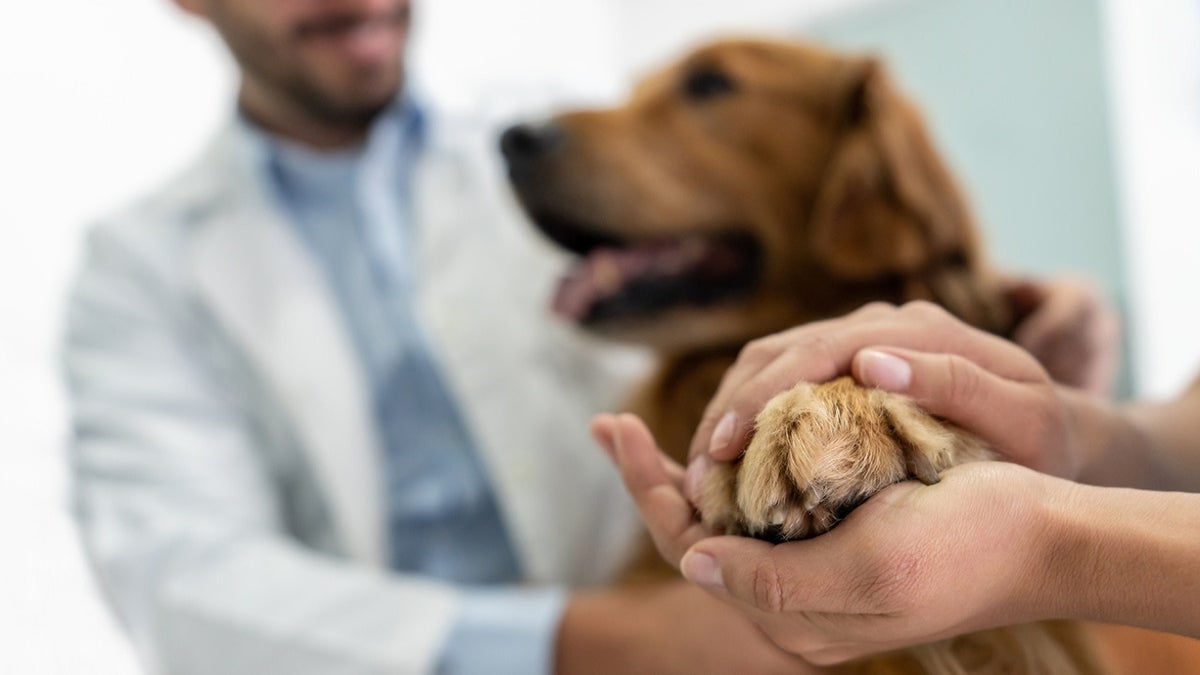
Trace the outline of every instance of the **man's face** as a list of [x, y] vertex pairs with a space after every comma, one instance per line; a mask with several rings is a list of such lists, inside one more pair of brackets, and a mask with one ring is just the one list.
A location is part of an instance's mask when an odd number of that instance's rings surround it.
[[324, 123], [339, 126], [361, 126], [391, 101], [403, 83], [403, 54], [410, 23], [410, 0], [192, 0], [193, 10], [207, 16], [226, 41], [243, 70], [249, 84], [269, 96], [297, 107]]

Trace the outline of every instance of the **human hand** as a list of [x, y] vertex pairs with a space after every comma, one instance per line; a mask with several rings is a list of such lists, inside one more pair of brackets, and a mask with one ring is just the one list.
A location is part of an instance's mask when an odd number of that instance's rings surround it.
[[1120, 341], [1120, 322], [1116, 311], [1096, 285], [1082, 278], [1060, 277], [1043, 281], [1027, 277], [1011, 277], [1004, 281], [1005, 293], [1017, 319], [1013, 340], [1036, 357], [1055, 381], [1100, 396], [1111, 396], [1119, 363]]
[[699, 588], [682, 580], [671, 582], [579, 593], [569, 601], [559, 633], [555, 672], [561, 675], [628, 673], [680, 674], [771, 673], [813, 674], [817, 670], [799, 658], [783, 651], [760, 632], [752, 622], [734, 608]]
[[860, 383], [908, 395], [926, 410], [975, 433], [1007, 459], [1057, 476], [1076, 477], [1085, 461], [1067, 399], [1034, 358], [1015, 344], [971, 327], [931, 303], [917, 302], [898, 307], [880, 303], [869, 305], [845, 317], [807, 324], [751, 342], [728, 372], [706, 410], [691, 447], [690, 482], [696, 483], [711, 459], [728, 461], [740, 455], [747, 442], [756, 416], [770, 398], [802, 381], [824, 381], [850, 371]]
[[889, 487], [863, 504], [831, 531], [816, 538], [774, 546], [758, 540], [736, 537], [708, 538], [695, 543], [680, 561], [684, 576], [745, 612], [775, 643], [813, 663], [827, 665], [998, 626], [1006, 626], [1057, 616], [1067, 599], [1060, 598], [1059, 567], [1047, 564], [1055, 545], [1049, 534], [1056, 502], [1066, 501], [1073, 485], [1009, 463], [979, 461], [952, 468], [932, 487], [910, 482]]
[[928, 487], [912, 482], [891, 486], [868, 500], [831, 531], [809, 540], [774, 545], [754, 539], [715, 536], [704, 530], [684, 496], [677, 472], [669, 469], [645, 426], [634, 415], [598, 417], [592, 428], [616, 463], [661, 553], [690, 579], [746, 614], [778, 645], [816, 664], [828, 664], [994, 626], [1005, 625], [1055, 615], [1060, 585], [1050, 576], [1055, 567], [1046, 564], [1053, 541], [1047, 515], [1073, 485], [1008, 463], [980, 461], [946, 470], [940, 482]]
[[1194, 601], [1200, 591], [1195, 578], [1197, 494], [1099, 488], [1068, 482], [1005, 462], [975, 462], [949, 469], [934, 486], [905, 482], [883, 490], [848, 515], [836, 528], [815, 538], [776, 546], [753, 539], [714, 536], [702, 528], [682, 491], [681, 470], [662, 455], [646, 427], [634, 415], [598, 416], [592, 430], [616, 463], [660, 551], [688, 577], [744, 613], [780, 646], [822, 665], [995, 626], [1053, 618], [1072, 618], [1135, 625], [1200, 637]]
[[602, 413], [594, 418], [591, 425], [592, 436], [620, 471], [622, 478], [642, 517], [662, 558], [677, 568], [681, 557], [694, 542], [719, 533], [708, 530], [699, 520], [687, 495], [695, 493], [695, 487], [685, 486], [685, 481], [695, 478], [695, 473], [686, 473], [680, 465], [658, 449], [650, 432], [641, 419], [631, 414], [614, 415]]

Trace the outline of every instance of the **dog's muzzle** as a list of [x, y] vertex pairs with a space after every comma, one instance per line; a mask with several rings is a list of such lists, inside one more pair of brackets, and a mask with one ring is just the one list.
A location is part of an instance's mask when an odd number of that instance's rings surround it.
[[537, 172], [538, 167], [554, 155], [563, 144], [565, 132], [561, 126], [553, 122], [539, 124], [517, 124], [504, 131], [499, 140], [500, 149], [508, 165], [510, 177], [514, 182], [521, 182]]

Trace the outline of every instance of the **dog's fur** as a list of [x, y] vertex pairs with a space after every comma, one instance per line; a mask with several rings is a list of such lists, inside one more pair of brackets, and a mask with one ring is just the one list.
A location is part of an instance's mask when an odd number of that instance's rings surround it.
[[[871, 301], [902, 302], [921, 299], [937, 303], [968, 322], [1004, 336], [1011, 324], [999, 283], [981, 257], [978, 233], [960, 191], [927, 137], [917, 110], [895, 89], [880, 62], [808, 46], [752, 40], [713, 43], [643, 81], [625, 106], [561, 115], [546, 125], [513, 127], [501, 140], [516, 193], [532, 219], [552, 240], [586, 258], [560, 289], [557, 309], [597, 334], [653, 346], [661, 356], [658, 370], [635, 397], [632, 409], [646, 419], [663, 449], [681, 462], [705, 406], [746, 341], [800, 323], [840, 315]], [[775, 398], [757, 420], [756, 434], [742, 459], [711, 472], [696, 505], [707, 524], [726, 531], [781, 540], [820, 534], [856, 505], [886, 486], [912, 477], [931, 482], [949, 465], [991, 457], [980, 440], [927, 416], [904, 397], [865, 389], [845, 378], [821, 385], [803, 384]], [[868, 673], [1100, 673], [1074, 624], [1054, 623], [990, 631], [840, 667], [840, 671]]]

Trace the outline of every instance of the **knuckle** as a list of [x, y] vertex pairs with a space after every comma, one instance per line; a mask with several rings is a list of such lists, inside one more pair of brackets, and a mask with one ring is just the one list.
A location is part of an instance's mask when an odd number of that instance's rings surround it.
[[861, 318], [872, 318], [894, 314], [897, 310], [897, 306], [893, 304], [881, 301], [872, 301], [855, 310], [850, 316]]
[[779, 613], [784, 611], [784, 595], [778, 567], [773, 558], [769, 556], [759, 562], [754, 569], [752, 579], [752, 590], [754, 602], [758, 609], [767, 613]]
[[904, 304], [901, 308], [900, 313], [918, 320], [926, 322], [944, 322], [952, 316], [942, 307], [926, 300], [915, 300]]
[[949, 400], [958, 401], [972, 400], [978, 393], [979, 387], [979, 378], [971, 367], [970, 362], [956, 354], [946, 354], [946, 394]]
[[1067, 427], [1066, 418], [1068, 414], [1066, 404], [1059, 396], [1053, 385], [1048, 384], [1038, 387], [1037, 403], [1029, 418], [1032, 440], [1035, 448], [1050, 449], [1063, 447], [1067, 440]]
[[980, 395], [981, 379], [973, 363], [961, 356], [953, 354], [945, 355], [946, 393], [948, 400], [957, 401], [972, 401]]
[[802, 343], [794, 345], [793, 349], [801, 360], [814, 364], [819, 364], [821, 369], [826, 372], [837, 374], [839, 361], [837, 357], [838, 344], [830, 334], [822, 332], [810, 336]]
[[852, 589], [857, 601], [874, 613], [891, 613], [902, 612], [908, 605], [910, 599], [914, 592], [914, 580], [918, 577], [921, 565], [921, 557], [908, 550], [900, 550], [888, 552], [875, 552], [865, 555], [858, 576], [858, 582]]
[[770, 359], [778, 350], [771, 338], [759, 338], [751, 341], [742, 347], [737, 358], [737, 364], [743, 366], [754, 364], [762, 363]]

